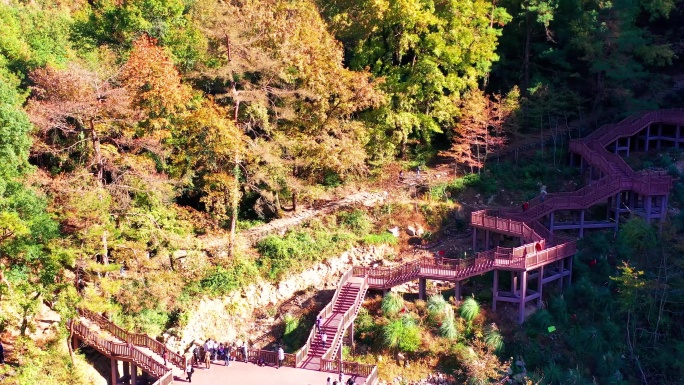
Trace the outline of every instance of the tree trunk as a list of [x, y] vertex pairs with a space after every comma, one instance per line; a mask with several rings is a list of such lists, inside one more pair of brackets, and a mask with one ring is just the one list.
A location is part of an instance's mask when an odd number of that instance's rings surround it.
[[102, 241], [103, 251], [102, 258], [102, 262], [104, 265], [108, 265], [108, 241], [107, 237], [108, 233], [107, 230], [104, 230], [102, 236]]
[[235, 162], [233, 170], [234, 183], [233, 184], [231, 194], [231, 206], [232, 211], [230, 228], [229, 249], [229, 256], [232, 257], [234, 252], [236, 229], [238, 213], [239, 197], [239, 156], [237, 150], [235, 153], [234, 162]]
[[69, 333], [67, 341], [67, 345], [70, 358], [72, 365], [74, 365], [73, 346], [72, 347], [73, 339], [73, 321], [72, 319], [69, 323]]
[[94, 123], [92, 119], [89, 121], [89, 125], [91, 133], [91, 139], [95, 155], [97, 181], [100, 186], [104, 183], [104, 165], [103, 160], [101, 155], [100, 142], [99, 137], [94, 127]]
[[292, 208], [293, 212], [297, 212], [298, 198], [298, 193], [295, 191], [293, 191], [292, 196]]

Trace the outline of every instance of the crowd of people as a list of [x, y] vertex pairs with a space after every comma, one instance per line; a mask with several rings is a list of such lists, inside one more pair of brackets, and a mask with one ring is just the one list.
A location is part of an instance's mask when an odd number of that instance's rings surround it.
[[[185, 355], [187, 365], [185, 370], [187, 382], [192, 382], [192, 376], [196, 367], [201, 368], [210, 369], [212, 363], [219, 362], [223, 362], [225, 366], [230, 366], [231, 361], [242, 361], [246, 363], [250, 361], [250, 358], [259, 366], [265, 366], [267, 362], [258, 354], [254, 354], [250, 357], [249, 344], [245, 341], [240, 344], [236, 343], [220, 343], [212, 339], [207, 339], [203, 345], [197, 345]], [[332, 382], [330, 376], [327, 380], [327, 385], [353, 385], [355, 382], [351, 376], [344, 383], [341, 372], [338, 379]], [[282, 367], [285, 357], [284, 348], [279, 345], [276, 349], [277, 359], [276, 368]], [[321, 322], [320, 317], [316, 322], [316, 328], [319, 333], [321, 332], [320, 326]], [[163, 358], [166, 360], [166, 353]]]
[[[187, 381], [191, 382], [195, 367], [201, 367], [203, 364], [206, 369], [210, 369], [212, 362], [223, 362], [225, 366], [230, 366], [231, 361], [241, 360], [246, 363], [249, 361], [249, 344], [245, 340], [240, 346], [236, 343], [220, 343], [212, 339], [208, 339], [202, 346], [197, 345], [185, 355], [187, 364], [185, 371]], [[282, 367], [285, 356], [284, 351], [282, 346], [278, 346], [276, 351], [277, 355], [277, 368]], [[263, 366], [267, 364], [261, 357], [257, 356], [254, 362], [259, 366]]]

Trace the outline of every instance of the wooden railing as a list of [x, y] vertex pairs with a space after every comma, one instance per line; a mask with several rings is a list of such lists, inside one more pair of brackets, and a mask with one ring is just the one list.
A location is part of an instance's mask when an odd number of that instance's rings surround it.
[[173, 383], [174, 381], [173, 371], [169, 370], [168, 372], [161, 377], [155, 382], [151, 385], [169, 385]]
[[162, 377], [168, 372], [172, 370], [166, 367], [131, 344], [126, 342], [116, 342], [105, 339], [82, 323], [76, 320], [69, 320], [68, 324], [75, 335], [85, 343], [95, 348], [95, 349], [108, 356], [126, 361], [131, 361], [135, 363], [145, 371], [156, 377]]
[[[262, 360], [265, 364], [270, 365], [276, 366], [278, 363], [278, 356], [276, 351], [255, 349], [248, 349], [247, 354], [247, 362], [258, 362], [258, 360]], [[296, 355], [291, 353], [284, 353], [283, 366], [290, 367], [296, 367]], [[235, 357], [237, 361], [244, 361], [244, 354], [242, 349], [238, 348], [235, 353]]]
[[329, 349], [324, 354], [322, 358], [334, 359], [338, 352], [338, 348], [342, 343], [344, 334], [350, 323], [354, 321], [358, 312], [358, 307], [363, 301], [368, 285], [368, 275], [363, 275], [363, 282], [354, 299], [354, 304], [346, 310], [341, 323], [339, 323], [334, 337]]
[[142, 346], [147, 348], [162, 357], [166, 350], [167, 355], [167, 361], [179, 368], [184, 370], [186, 366], [185, 358], [168, 348], [162, 343], [157, 341], [145, 334], [129, 333], [101, 315], [86, 309], [79, 308], [78, 311], [80, 315], [96, 323], [99, 327], [108, 332], [120, 340], [125, 341], [137, 346]]
[[[341, 361], [341, 370], [342, 374], [362, 376], [366, 378], [366, 384], [372, 384], [368, 381], [376, 366], [374, 365], [364, 364], [353, 362]], [[321, 359], [320, 371], [335, 373], [340, 373], [340, 360]]]
[[[345, 284], [354, 273], [354, 269], [351, 268], [343, 274], [339, 281], [332, 300], [327, 304], [325, 308], [318, 313], [318, 315], [321, 319], [325, 319], [333, 312], [334, 306]], [[315, 324], [311, 331], [304, 346], [295, 353], [295, 366], [298, 367], [305, 361], [315, 337]]]

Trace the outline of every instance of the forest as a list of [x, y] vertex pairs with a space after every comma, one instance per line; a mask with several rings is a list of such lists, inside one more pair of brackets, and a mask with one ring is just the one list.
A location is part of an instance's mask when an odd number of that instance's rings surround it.
[[[637, 111], [684, 107], [684, 0], [0, 0], [0, 340], [5, 348], [5, 365], [0, 364], [0, 384], [90, 384], [85, 354], [67, 350], [68, 323], [80, 306], [105, 315], [123, 327], [158, 337], [191, 326], [194, 310], [202, 298], [226, 298], [255, 282], [276, 284], [356, 247], [388, 246], [398, 259], [411, 246], [387, 233], [387, 228], [409, 220], [424, 223], [426, 244], [450, 232], [465, 233], [470, 211], [491, 206], [516, 206], [538, 194], [542, 182], [552, 192], [583, 184], [582, 174], [568, 163], [568, 140], [588, 134], [605, 123], [615, 123]], [[572, 285], [556, 292], [521, 326], [488, 312], [490, 276], [473, 279], [468, 298], [460, 308], [441, 295], [414, 302], [391, 295], [371, 299], [356, 319], [358, 340], [369, 347], [369, 353], [345, 352], [358, 362], [376, 363], [375, 355], [402, 351], [426, 371], [443, 370], [461, 383], [497, 383], [508, 373], [513, 384], [684, 384], [684, 332], [677, 320], [684, 315], [684, 234], [684, 153], [675, 148], [631, 156], [628, 162], [634, 169], [661, 168], [674, 178], [666, 221], [660, 229], [638, 218], [622, 221], [619, 231], [590, 230], [578, 242]], [[380, 206], [343, 208], [282, 232], [254, 237], [267, 224], [336, 202], [359, 191], [389, 191], [388, 200]], [[297, 319], [267, 309], [270, 317], [283, 317], [288, 353], [299, 349], [314, 312]], [[401, 175], [449, 173], [423, 192], [396, 183]], [[36, 324], [47, 310], [60, 316], [48, 338], [36, 338]], [[399, 368], [380, 368], [381, 379], [391, 383]]]

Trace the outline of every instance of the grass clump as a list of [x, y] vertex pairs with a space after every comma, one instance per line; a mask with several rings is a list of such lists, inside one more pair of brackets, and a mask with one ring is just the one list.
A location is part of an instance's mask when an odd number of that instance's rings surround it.
[[362, 238], [362, 243], [366, 245], [378, 245], [382, 244], [397, 245], [398, 241], [397, 237], [388, 232], [377, 234], [369, 234]]
[[390, 317], [394, 316], [400, 312], [405, 306], [403, 298], [398, 294], [393, 292], [389, 292], [383, 297], [381, 305], [381, 309], [384, 315]]
[[408, 352], [413, 352], [417, 350], [421, 342], [421, 330], [415, 319], [410, 314], [406, 314], [399, 318], [391, 321], [383, 327], [383, 342], [387, 347], [401, 351]]
[[466, 322], [471, 323], [480, 313], [480, 305], [474, 298], [470, 297], [463, 301], [463, 303], [460, 308], [460, 315]]

